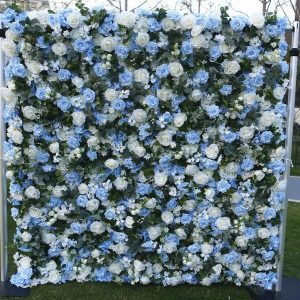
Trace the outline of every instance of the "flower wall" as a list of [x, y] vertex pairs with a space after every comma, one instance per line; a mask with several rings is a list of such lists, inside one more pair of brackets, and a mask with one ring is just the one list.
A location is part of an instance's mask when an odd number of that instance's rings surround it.
[[283, 101], [287, 85], [288, 65], [285, 61], [288, 46], [284, 39], [286, 20], [272, 15], [247, 18], [240, 16], [230, 17], [224, 8], [218, 18], [205, 15], [182, 15], [178, 12], [165, 10], [114, 13], [101, 9], [89, 9], [78, 3], [76, 10], [67, 9], [57, 13], [26, 13], [15, 7], [6, 9], [1, 17], [7, 30], [3, 48], [9, 59], [5, 69], [7, 88], [2, 89], [6, 104], [4, 115], [7, 126], [6, 158], [8, 162], [9, 198], [12, 205], [11, 213], [17, 225], [14, 239], [18, 249], [14, 256], [18, 271], [11, 278], [12, 283], [24, 287], [47, 283], [61, 283], [74, 280], [81, 282], [88, 281], [175, 285], [183, 283], [208, 285], [219, 282], [233, 282], [237, 285], [257, 285], [269, 289], [276, 283], [281, 205], [285, 197], [285, 184], [283, 180], [286, 106]]

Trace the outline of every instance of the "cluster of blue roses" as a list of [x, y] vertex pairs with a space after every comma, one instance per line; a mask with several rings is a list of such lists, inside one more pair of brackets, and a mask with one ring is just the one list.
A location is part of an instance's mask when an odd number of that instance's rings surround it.
[[198, 14], [183, 14], [166, 10], [113, 13], [102, 9], [88, 9], [79, 4], [79, 9], [66, 9], [57, 13], [24, 12], [15, 7], [7, 8], [1, 16], [7, 31], [2, 48], [9, 60], [4, 70], [8, 86], [2, 90], [6, 103], [4, 115], [7, 126], [6, 158], [8, 166], [9, 198], [13, 206], [12, 215], [18, 225], [14, 237], [19, 251], [13, 256], [18, 270], [11, 278], [12, 283], [24, 287], [47, 283], [63, 283], [71, 280], [173, 285], [184, 283], [208, 285], [219, 282], [232, 282], [238, 285], [257, 285], [270, 289], [276, 282], [276, 269], [278, 258], [280, 214], [285, 195], [285, 183], [283, 179], [286, 106], [283, 101], [287, 87], [288, 65], [285, 61], [288, 46], [284, 39], [286, 20], [275, 15], [246, 17], [242, 16], [229, 17], [223, 8], [220, 18]]

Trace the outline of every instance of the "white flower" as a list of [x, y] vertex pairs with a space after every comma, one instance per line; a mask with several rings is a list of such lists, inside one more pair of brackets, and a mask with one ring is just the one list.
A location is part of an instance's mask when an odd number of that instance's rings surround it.
[[169, 254], [175, 252], [177, 249], [177, 247], [175, 243], [167, 243], [163, 245], [163, 251], [164, 251]]
[[280, 86], [276, 87], [275, 87], [273, 91], [273, 96], [278, 100], [282, 100], [284, 98], [286, 91], [286, 89]]
[[23, 268], [27, 268], [31, 266], [31, 262], [32, 260], [31, 258], [27, 256], [24, 256], [17, 261], [18, 266], [22, 267]]
[[115, 48], [117, 44], [117, 42], [115, 38], [110, 36], [109, 37], [105, 37], [100, 41], [100, 45], [101, 49], [108, 52], [112, 52]]
[[158, 226], [152, 226], [148, 228], [148, 231], [149, 237], [152, 241], [153, 240], [157, 239], [161, 234], [161, 228]]
[[21, 238], [22, 238], [24, 242], [27, 242], [31, 241], [32, 237], [31, 233], [27, 232], [29, 231], [25, 231], [21, 234]]
[[212, 144], [206, 148], [205, 151], [206, 156], [210, 159], [216, 159], [218, 156], [219, 152], [219, 148], [217, 144]]
[[193, 211], [195, 209], [196, 205], [197, 205], [195, 200], [186, 200], [183, 205], [182, 208], [185, 210], [189, 211]]
[[236, 243], [238, 247], [245, 248], [247, 246], [248, 242], [248, 238], [242, 235], [241, 236], [237, 236], [235, 240]]
[[54, 142], [50, 144], [49, 147], [49, 151], [54, 154], [58, 153], [59, 151], [59, 144], [58, 142]]
[[187, 236], [183, 228], [178, 228], [174, 230], [176, 231], [175, 232], [180, 239], [186, 239]]
[[13, 41], [13, 40], [7, 38], [2, 41], [2, 50], [4, 51], [5, 55], [9, 57], [13, 57], [17, 55], [17, 50], [16, 45]]
[[95, 250], [91, 251], [91, 257], [94, 258], [98, 258], [100, 255], [100, 250], [98, 249], [93, 249]]
[[77, 126], [81, 126], [85, 123], [86, 117], [84, 113], [80, 111], [76, 111], [71, 114], [71, 115], [73, 119], [73, 124]]
[[141, 109], [135, 109], [132, 113], [132, 119], [137, 123], [141, 123], [145, 122], [147, 118], [147, 114], [145, 110]]
[[259, 29], [263, 28], [265, 21], [265, 19], [263, 15], [258, 13], [254, 14], [253, 13], [250, 17], [250, 21], [252, 24], [254, 26]]
[[67, 23], [70, 27], [75, 28], [79, 27], [82, 23], [83, 18], [80, 12], [78, 11], [72, 11], [66, 18]]
[[145, 265], [139, 260], [134, 260], [133, 265], [134, 263], [134, 268], [135, 272], [140, 272], [144, 270], [145, 269]]
[[173, 222], [174, 218], [174, 217], [173, 213], [168, 211], [164, 211], [161, 215], [161, 217], [164, 223], [165, 222], [167, 224], [171, 224]]
[[89, 188], [87, 184], [83, 183], [82, 183], [78, 186], [78, 190], [80, 194], [87, 194], [89, 190]]
[[201, 185], [205, 185], [207, 182], [208, 184], [209, 178], [210, 180], [209, 176], [204, 173], [199, 171], [200, 172], [198, 172], [195, 174], [194, 174], [193, 178], [195, 182], [196, 183]]
[[105, 166], [106, 167], [110, 169], [117, 169], [115, 168], [119, 167], [119, 162], [117, 160], [113, 159], [107, 159], [104, 164]]
[[151, 209], [155, 208], [156, 206], [156, 204], [157, 202], [155, 198], [150, 198], [150, 200], [149, 198], [145, 204], [145, 207]]
[[74, 85], [79, 89], [83, 87], [84, 83], [84, 80], [81, 78], [77, 76], [76, 76], [71, 79], [71, 80]]
[[118, 13], [115, 18], [115, 22], [120, 25], [130, 28], [132, 28], [134, 27], [136, 22], [136, 18], [137, 18], [135, 13], [128, 11], [124, 11], [119, 13]]
[[154, 176], [154, 181], [157, 186], [161, 187], [165, 185], [168, 179], [168, 177], [166, 173], [162, 172], [156, 172]]
[[26, 66], [28, 71], [31, 72], [31, 73], [36, 75], [40, 73], [44, 70], [44, 66], [37, 61], [35, 60], [26, 60], [25, 63]]
[[184, 72], [184, 70], [181, 64], [177, 62], [172, 62], [169, 64], [169, 68], [170, 74], [174, 77], [180, 77]]
[[96, 211], [99, 207], [100, 203], [99, 200], [98, 200], [94, 198], [95, 199], [92, 199], [88, 201], [87, 200], [86, 206], [86, 210], [92, 212]]
[[118, 97], [119, 93], [115, 90], [110, 88], [111, 89], [107, 89], [104, 93], [104, 98], [108, 101], [110, 102], [114, 100]]
[[10, 89], [5, 87], [1, 87], [1, 92], [4, 99], [7, 103], [8, 104], [9, 104], [14, 106], [18, 99], [17, 95]]
[[203, 94], [200, 90], [196, 89], [197, 90], [193, 90], [191, 94], [191, 100], [196, 102], [202, 99], [203, 95]]
[[174, 21], [173, 20], [168, 18], [164, 18], [161, 22], [162, 29], [167, 32], [171, 31], [169, 30], [174, 30], [176, 29], [176, 25]]
[[138, 145], [137, 147], [133, 148], [133, 153], [137, 155], [139, 157], [143, 157], [146, 153], [146, 149], [142, 146]]
[[258, 98], [257, 95], [253, 92], [245, 94], [244, 93], [243, 99], [243, 103], [247, 106], [251, 106], [256, 102], [254, 101]]
[[172, 135], [170, 131], [169, 130], [165, 130], [160, 132], [159, 132], [156, 138], [157, 138], [158, 141], [161, 145], [166, 146], [170, 146], [170, 145], [172, 142]]
[[57, 270], [51, 270], [48, 275], [48, 281], [51, 283], [56, 284], [60, 281], [61, 277], [59, 271]]
[[13, 130], [9, 135], [11, 139], [12, 139], [14, 143], [18, 144], [22, 144], [24, 138], [22, 133], [18, 130]]
[[171, 99], [172, 97], [172, 90], [164, 88], [160, 89], [158, 89], [157, 92], [157, 96], [160, 100], [165, 101], [167, 101]]
[[254, 127], [250, 126], [251, 127], [245, 126], [241, 128], [240, 127], [239, 135], [240, 133], [240, 138], [243, 140], [249, 140], [253, 138], [255, 130]]
[[119, 275], [124, 269], [124, 266], [119, 262], [113, 262], [109, 267], [108, 269], [111, 273]]
[[34, 120], [36, 117], [37, 109], [36, 111], [35, 107], [31, 106], [24, 106], [26, 107], [22, 107], [22, 112], [24, 117], [31, 120]]
[[184, 113], [177, 113], [176, 115], [175, 113], [174, 120], [174, 125], [177, 127], [182, 127], [185, 122], [187, 119], [187, 115]]
[[136, 43], [141, 47], [146, 47], [146, 46], [150, 40], [150, 35], [145, 32], [139, 32], [136, 38]]
[[223, 70], [224, 68], [224, 73], [228, 75], [233, 75], [237, 73], [240, 69], [240, 66], [238, 62], [236, 61], [229, 61], [225, 60], [222, 64]]
[[193, 47], [197, 49], [202, 48], [209, 48], [209, 43], [206, 39], [204, 35], [200, 34], [202, 35], [193, 36], [191, 40], [192, 44]]
[[231, 226], [231, 223], [229, 218], [227, 217], [221, 217], [216, 220], [215, 224], [217, 228], [224, 231], [224, 230], [228, 230]]
[[183, 16], [181, 20], [181, 26], [182, 30], [188, 30], [193, 28], [195, 24], [196, 19], [194, 15], [192, 14], [186, 14], [188, 15]]
[[259, 125], [263, 127], [267, 127], [271, 126], [274, 122], [276, 118], [276, 115], [274, 111], [266, 111], [264, 112], [263, 112], [259, 120]]
[[67, 48], [65, 44], [61, 42], [57, 42], [52, 45], [52, 49], [53, 53], [59, 56], [63, 56], [64, 55], [67, 53]]
[[123, 191], [126, 190], [127, 186], [128, 186], [128, 182], [123, 178], [121, 177], [117, 177], [114, 182], [113, 182], [117, 190]]
[[201, 243], [201, 253], [205, 255], [210, 254], [213, 250], [213, 246], [211, 244], [207, 243], [203, 243], [202, 245]]
[[207, 188], [204, 193], [207, 199], [211, 201], [211, 199], [212, 201], [215, 195], [215, 190], [212, 188]]
[[192, 176], [199, 172], [199, 167], [195, 165], [187, 165], [185, 169], [185, 173], [188, 175], [191, 175]]
[[40, 191], [33, 186], [29, 186], [25, 191], [25, 195], [29, 198], [34, 199], [39, 199], [40, 197]]
[[134, 71], [134, 80], [139, 83], [146, 84], [148, 83], [149, 79], [149, 72], [145, 69], [141, 68]]
[[104, 232], [105, 230], [105, 224], [104, 226], [103, 222], [97, 221], [93, 221], [95, 222], [91, 223], [90, 227], [90, 231], [96, 234], [100, 234]]
[[258, 232], [258, 237], [262, 239], [267, 239], [269, 238], [271, 234], [268, 228], [259, 228], [257, 234]]
[[125, 220], [125, 227], [130, 228], [132, 228], [132, 226], [135, 222], [132, 216], [127, 216]]

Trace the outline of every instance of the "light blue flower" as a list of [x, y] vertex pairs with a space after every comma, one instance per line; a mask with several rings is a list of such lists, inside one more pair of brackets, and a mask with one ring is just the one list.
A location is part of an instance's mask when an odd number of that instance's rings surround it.
[[13, 31], [12, 32], [16, 34], [17, 35], [19, 35], [23, 33], [24, 31], [24, 26], [22, 25], [18, 22], [14, 22], [12, 23], [11, 23], [9, 28]]
[[119, 74], [119, 81], [121, 85], [126, 86], [131, 85], [133, 80], [133, 76], [132, 72], [131, 72], [127, 70], [123, 71], [125, 72]]
[[200, 142], [200, 136], [198, 132], [195, 131], [191, 131], [187, 133], [186, 136], [186, 141], [190, 144], [196, 144]]
[[107, 72], [105, 68], [103, 67], [101, 63], [96, 63], [93, 68], [95, 73], [96, 73], [96, 75], [100, 77], [101, 76], [107, 75], [106, 74]]
[[91, 103], [95, 100], [95, 92], [91, 89], [89, 88], [87, 88], [83, 90], [83, 94], [85, 98], [86, 102]]
[[50, 157], [49, 153], [43, 151], [39, 151], [41, 152], [38, 152], [36, 159], [39, 162], [44, 164], [44, 163], [48, 162], [48, 161]]
[[226, 96], [232, 93], [233, 87], [232, 89], [232, 85], [224, 84], [226, 85], [224, 85], [219, 89], [221, 90], [219, 90], [222, 95]]
[[247, 58], [252, 59], [257, 59], [260, 53], [260, 49], [257, 48], [252, 46], [247, 46], [245, 55], [246, 55]]
[[156, 75], [161, 78], [164, 78], [168, 76], [169, 74], [169, 65], [167, 64], [163, 64], [159, 66], [156, 69]]
[[192, 54], [193, 52], [193, 47], [191, 42], [189, 41], [184, 41], [181, 46], [181, 51], [183, 55], [185, 55]]
[[161, 28], [161, 24], [154, 18], [149, 18], [148, 21], [149, 27], [149, 31], [151, 32], [155, 32], [160, 30]]
[[66, 81], [70, 79], [71, 77], [71, 72], [69, 70], [63, 69], [61, 69], [59, 70], [57, 75], [59, 80], [62, 81]]
[[271, 207], [271, 208], [266, 209], [263, 214], [265, 219], [268, 220], [270, 220], [276, 217], [276, 213], [275, 209]]
[[208, 71], [207, 73], [205, 70], [200, 70], [195, 74], [194, 79], [194, 81], [197, 83], [204, 84], [208, 81], [209, 77]]
[[272, 139], [274, 136], [272, 132], [270, 131], [265, 131], [261, 133], [260, 138], [261, 142], [265, 144], [268, 143], [270, 143]]
[[224, 193], [230, 189], [231, 187], [230, 183], [226, 180], [225, 179], [221, 179], [217, 184], [217, 190], [222, 193]]
[[149, 54], [154, 55], [157, 53], [158, 49], [158, 44], [156, 42], [152, 41], [151, 41], [149, 42], [148, 42], [146, 46], [146, 50]]
[[246, 25], [246, 22], [245, 17], [241, 16], [235, 16], [231, 19], [230, 24], [231, 28], [235, 31], [242, 31]]
[[153, 109], [156, 109], [158, 106], [159, 102], [158, 98], [152, 95], [147, 95], [149, 96], [146, 96], [145, 100], [145, 104], [149, 107]]
[[209, 52], [210, 56], [210, 57], [212, 60], [216, 60], [221, 56], [221, 52], [219, 46], [213, 46], [210, 50]]
[[211, 105], [206, 108], [206, 109], [208, 116], [212, 119], [213, 119], [217, 118], [220, 114], [220, 108], [216, 105]]
[[254, 165], [254, 164], [253, 160], [249, 158], [245, 158], [242, 162], [241, 166], [242, 170], [249, 171], [253, 169]]
[[74, 50], [80, 52], [84, 52], [88, 50], [89, 46], [89, 45], [88, 41], [81, 38], [79, 38], [75, 40], [73, 44]]
[[27, 75], [27, 71], [24, 65], [19, 63], [18, 64], [14, 64], [12, 68], [12, 71], [13, 75], [18, 77], [25, 78]]
[[35, 94], [36, 97], [40, 100], [45, 100], [47, 95], [47, 88], [43, 86], [39, 86], [41, 87], [37, 87]]
[[115, 110], [120, 111], [124, 111], [125, 107], [126, 109], [126, 105], [125, 101], [124, 101], [121, 99], [114, 99], [111, 104], [111, 105]]
[[129, 51], [128, 47], [127, 47], [123, 45], [117, 45], [116, 49], [115, 47], [115, 52], [118, 57], [122, 59], [124, 59], [128, 57]]
[[59, 108], [64, 112], [66, 112], [70, 110], [71, 104], [68, 98], [63, 96], [58, 99], [56, 103]]
[[178, 22], [179, 20], [180, 22], [181, 16], [180, 12], [174, 10], [170, 10], [168, 11], [167, 12], [167, 18], [168, 18], [172, 20]]

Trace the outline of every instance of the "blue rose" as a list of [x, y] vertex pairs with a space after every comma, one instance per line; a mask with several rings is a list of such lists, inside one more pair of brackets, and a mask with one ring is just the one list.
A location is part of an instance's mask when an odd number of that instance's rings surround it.
[[190, 144], [196, 144], [200, 142], [200, 136], [198, 132], [195, 131], [191, 131], [187, 133], [186, 136], [186, 141]]
[[112, 274], [106, 269], [108, 268], [102, 267], [101, 268], [94, 270], [94, 275], [96, 279], [96, 281], [101, 282], [108, 282], [112, 281]]
[[274, 208], [269, 208], [265, 210], [263, 214], [265, 219], [268, 220], [270, 220], [276, 217], [276, 212]]
[[65, 180], [66, 180], [68, 184], [77, 186], [78, 185], [82, 182], [82, 181], [81, 177], [79, 173], [75, 171], [72, 171], [68, 173], [65, 176]]
[[261, 133], [260, 138], [261, 142], [264, 144], [270, 143], [272, 139], [274, 136], [272, 132], [270, 131], [265, 131]]
[[89, 45], [88, 41], [87, 41], [83, 39], [79, 38], [75, 40], [73, 44], [74, 50], [78, 52], [84, 52], [88, 50], [89, 46]]
[[95, 99], [95, 92], [92, 90], [88, 88], [87, 88], [83, 90], [83, 94], [86, 101], [86, 102], [90, 103], [94, 101]]
[[246, 22], [244, 17], [240, 16], [235, 16], [231, 19], [230, 24], [231, 28], [235, 31], [242, 31], [246, 25]]
[[79, 142], [78, 138], [77, 138], [74, 136], [70, 136], [67, 140], [67, 144], [70, 149], [73, 150], [79, 147], [80, 146], [80, 142]]
[[72, 223], [70, 227], [73, 233], [77, 234], [81, 234], [83, 231], [83, 229], [80, 223], [76, 222]]
[[193, 47], [191, 42], [189, 41], [184, 41], [181, 46], [181, 51], [183, 55], [185, 55], [192, 54], [193, 52]]
[[111, 105], [115, 110], [120, 111], [124, 111], [124, 110], [126, 107], [126, 102], [121, 99], [114, 99], [111, 104]]
[[145, 104], [149, 107], [153, 109], [157, 108], [158, 106], [159, 101], [158, 98], [152, 95], [147, 95], [149, 96], [146, 96], [145, 100]]
[[47, 92], [47, 88], [45, 87], [38, 87], [36, 90], [35, 95], [39, 100], [43, 100], [46, 99]]
[[133, 80], [133, 76], [132, 72], [131, 72], [127, 70], [123, 71], [125, 72], [119, 74], [119, 81], [121, 85], [126, 86], [131, 85]]
[[155, 55], [156, 54], [158, 50], [158, 46], [156, 42], [152, 41], [151, 41], [147, 43], [146, 47], [146, 51], [152, 55]]
[[212, 119], [214, 119], [219, 116], [220, 112], [220, 108], [216, 105], [211, 105], [206, 108], [208, 116]]
[[70, 79], [71, 75], [70, 71], [65, 69], [61, 69], [59, 70], [57, 75], [59, 80], [62, 81], [66, 81]]
[[15, 64], [14, 64], [12, 68], [12, 74], [15, 76], [23, 78], [27, 76], [27, 71], [24, 65], [19, 63]]
[[56, 103], [59, 108], [64, 112], [70, 111], [69, 110], [71, 106], [71, 104], [68, 98], [63, 96], [64, 97], [59, 98]]
[[45, 163], [49, 160], [50, 156], [49, 153], [42, 151], [40, 152], [38, 152], [36, 159], [39, 162], [44, 164]]
[[13, 31], [11, 32], [16, 33], [14, 34], [19, 35], [23, 33], [24, 31], [24, 26], [22, 25], [18, 22], [14, 22], [12, 23], [11, 24], [9, 28]]
[[87, 156], [91, 162], [92, 161], [93, 161], [97, 159], [97, 152], [92, 150], [88, 150], [87, 152]]
[[147, 183], [139, 183], [137, 184], [136, 193], [142, 196], [146, 195], [151, 193], [152, 189], [151, 185]]
[[97, 199], [102, 200], [102, 201], [107, 199], [108, 195], [107, 191], [103, 188], [101, 187], [97, 189], [95, 195]]
[[205, 70], [200, 70], [195, 74], [194, 79], [194, 81], [197, 83], [204, 84], [208, 81], [209, 77], [208, 71], [207, 73]]
[[88, 199], [87, 196], [83, 195], [79, 195], [76, 200], [77, 205], [81, 207], [86, 207], [87, 201], [88, 203]]
[[241, 165], [241, 169], [247, 171], [249, 171], [253, 169], [254, 165], [254, 163], [252, 159], [248, 158], [247, 158], [243, 160]]
[[223, 179], [221, 179], [217, 184], [217, 190], [222, 193], [224, 193], [229, 190], [231, 186], [229, 182], [227, 180]]
[[129, 51], [128, 47], [127, 47], [123, 45], [118, 45], [115, 50], [116, 55], [120, 58], [123, 59], [127, 58], [129, 53]]
[[100, 77], [101, 76], [107, 75], [106, 74], [107, 72], [105, 68], [103, 67], [101, 63], [96, 63], [93, 68], [95, 73], [96, 73], [96, 75]]
[[161, 78], [167, 77], [169, 74], [169, 65], [167, 64], [163, 64], [159, 66], [158, 66], [156, 70], [156, 75]]
[[219, 46], [213, 46], [210, 50], [209, 52], [210, 56], [211, 59], [214, 60], [218, 59], [221, 55], [221, 52]]
[[219, 90], [221, 94], [226, 96], [230, 94], [231, 94], [233, 89], [231, 85], [224, 85], [219, 89], [221, 90]]

